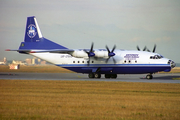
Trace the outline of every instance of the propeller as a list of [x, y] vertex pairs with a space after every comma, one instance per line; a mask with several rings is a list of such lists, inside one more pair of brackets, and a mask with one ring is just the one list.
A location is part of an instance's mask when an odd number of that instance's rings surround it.
[[[146, 46], [145, 46], [143, 50], [144, 51], [148, 50], [146, 51], [151, 52]], [[156, 44], [155, 44], [152, 52], [154, 53], [156, 49]], [[142, 50], [138, 47], [140, 46], [137, 46], [137, 50], [140, 51]]]
[[154, 53], [156, 49], [156, 45], [155, 43], [153, 50], [153, 54]]
[[[154, 53], [156, 49], [156, 44], [155, 44], [152, 52], [153, 52]], [[149, 52], [151, 52], [148, 48], [147, 50]]]
[[[137, 50], [140, 51], [142, 50], [138, 47], [140, 46], [137, 46]], [[143, 50], [144, 51], [147, 49], [146, 46], [145, 46]]]
[[93, 44], [92, 42], [90, 51], [84, 50], [88, 55], [89, 58], [88, 67], [90, 63], [90, 57], [94, 57], [95, 55], [93, 50], [94, 42]]
[[115, 51], [116, 45], [114, 45], [113, 50], [112, 48], [111, 52], [106, 44], [106, 48], [108, 52], [108, 57], [110, 57], [106, 60], [106, 64], [111, 57], [113, 58], [114, 65], [116, 62], [116, 60], [112, 57], [115, 56], [114, 49]]

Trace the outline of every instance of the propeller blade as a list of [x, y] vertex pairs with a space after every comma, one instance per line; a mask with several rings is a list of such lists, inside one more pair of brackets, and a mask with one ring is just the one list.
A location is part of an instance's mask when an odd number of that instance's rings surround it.
[[155, 43], [153, 50], [153, 54], [154, 53], [156, 49], [156, 45]]
[[147, 50], [148, 52], [152, 52], [148, 49]]
[[116, 61], [113, 56], [113, 61], [115, 65], [116, 63]]
[[95, 56], [93, 49], [94, 43], [92, 43], [90, 51], [87, 51], [85, 48], [84, 51], [85, 52], [88, 54], [88, 57], [92, 57]]
[[113, 53], [116, 47], [116, 46], [115, 44], [111, 52]]
[[144, 51], [147, 49], [146, 46], [145, 46], [143, 50]]
[[92, 41], [90, 52], [93, 52], [93, 48], [94, 44]]
[[110, 51], [107, 45], [106, 44], [106, 48], [108, 52], [109, 54], [110, 52]]
[[88, 53], [85, 49], [84, 52], [86, 52], [88, 55], [89, 51]]
[[139, 45], [138, 47], [137, 45], [137, 50], [140, 51]]
[[110, 58], [110, 56], [107, 60], [106, 58], [106, 64]]
[[[111, 57], [110, 56], [107, 60], [106, 58], [106, 64], [108, 62]], [[115, 61], [114, 57], [112, 57], [113, 59], [114, 64], [116, 64], [116, 59]]]

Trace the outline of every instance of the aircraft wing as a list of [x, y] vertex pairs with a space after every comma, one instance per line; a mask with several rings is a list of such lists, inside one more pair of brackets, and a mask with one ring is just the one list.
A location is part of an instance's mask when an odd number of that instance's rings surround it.
[[57, 53], [62, 53], [66, 54], [67, 53], [68, 54], [75, 51], [73, 50], [75, 49], [51, 49], [49, 50], [33, 50], [29, 53], [40, 53], [44, 52]]
[[11, 49], [6, 49], [6, 51], [14, 51], [26, 53], [41, 53], [45, 52], [56, 53], [60, 53], [69, 54], [73, 52], [75, 51], [72, 49], [57, 49], [43, 50], [37, 50], [23, 49], [17, 49], [19, 50]]

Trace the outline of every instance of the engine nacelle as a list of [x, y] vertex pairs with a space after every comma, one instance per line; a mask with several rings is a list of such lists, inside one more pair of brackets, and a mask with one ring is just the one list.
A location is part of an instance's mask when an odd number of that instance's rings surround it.
[[[87, 58], [88, 56], [88, 55], [85, 51], [81, 50], [77, 50], [75, 51], [71, 54], [73, 57], [82, 58]], [[102, 58], [108, 58], [109, 56], [108, 57], [108, 52], [106, 51], [96, 51], [94, 52], [95, 56], [93, 57]]]
[[82, 58], [88, 57], [88, 55], [85, 51], [81, 50], [83, 51], [74, 51], [72, 54], [73, 57]]
[[108, 56], [108, 52], [106, 51], [95, 51], [94, 54], [95, 52], [95, 57], [102, 58], [107, 58]]

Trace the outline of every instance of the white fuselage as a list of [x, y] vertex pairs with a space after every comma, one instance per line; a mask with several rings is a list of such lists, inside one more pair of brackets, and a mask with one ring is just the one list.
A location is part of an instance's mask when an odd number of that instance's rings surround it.
[[[150, 52], [140, 51], [117, 50], [114, 51], [115, 55], [109, 59], [107, 63], [106, 64], [106, 59], [108, 59], [108, 54], [106, 50], [102, 51], [94, 50], [96, 51], [96, 55], [100, 55], [98, 56], [90, 57], [90, 61], [89, 63], [89, 58], [85, 52], [80, 50], [76, 50], [76, 51], [70, 54], [51, 53], [47, 52], [43, 53], [29, 53], [34, 56], [42, 59], [58, 66], [77, 72], [84, 73], [88, 73], [92, 71], [96, 71], [99, 68], [101, 68], [102, 75], [103, 74], [110, 71], [113, 72], [113, 71], [118, 74], [128, 74], [149, 73], [154, 73], [160, 71], [170, 71], [171, 69], [171, 63], [168, 63], [169, 59], [165, 58], [159, 54]], [[113, 59], [115, 59], [116, 63], [114, 63]]]
[[[160, 56], [159, 54], [155, 53], [141, 51], [137, 51], [115, 50], [116, 57], [115, 55], [114, 57], [116, 60], [116, 64], [167, 64], [169, 59], [165, 58], [150, 59], [151, 56], [159, 55]], [[73, 56], [69, 54], [51, 53], [47, 52], [43, 53], [44, 52], [40, 53], [29, 53], [32, 55], [39, 58], [49, 62], [56, 65], [59, 65], [64, 64], [62, 65], [69, 64], [88, 64], [86, 63], [90, 60], [89, 59], [85, 52], [84, 55], [77, 56], [77, 54], [73, 54], [74, 56], [73, 58]], [[105, 61], [108, 57], [106, 54], [107, 54], [107, 51], [104, 51], [104, 55], [96, 57], [91, 57], [90, 64], [102, 64], [106, 64]], [[107, 64], [112, 64], [114, 64], [112, 59], [110, 59]], [[84, 52], [83, 50], [82, 52]], [[92, 62], [93, 60], [93, 63]]]

